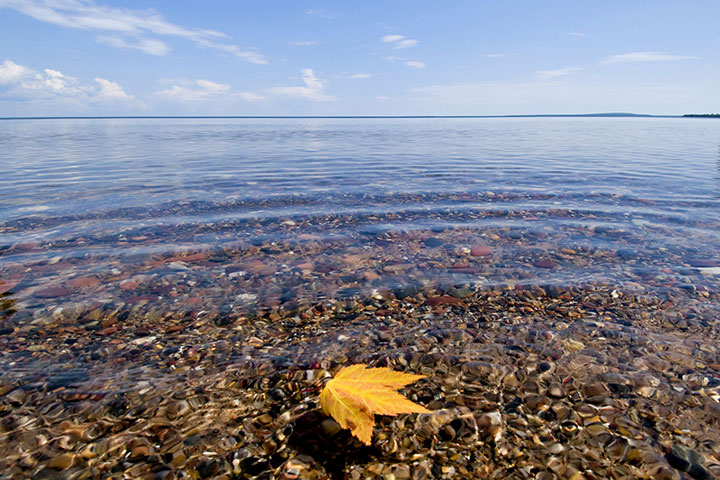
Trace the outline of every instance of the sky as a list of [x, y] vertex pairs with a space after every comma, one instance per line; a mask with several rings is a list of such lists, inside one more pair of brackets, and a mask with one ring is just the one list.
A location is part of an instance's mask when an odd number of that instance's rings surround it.
[[0, 116], [185, 115], [480, 115], [621, 112], [672, 114], [720, 112], [720, 2], [716, 0], [495, 1], [457, 0], [447, 2], [422, 0], [315, 1], [161, 0], [0, 0]]

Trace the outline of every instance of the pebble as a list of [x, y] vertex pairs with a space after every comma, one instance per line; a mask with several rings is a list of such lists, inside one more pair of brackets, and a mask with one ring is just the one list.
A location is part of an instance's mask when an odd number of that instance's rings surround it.
[[75, 464], [75, 455], [71, 453], [65, 453], [52, 458], [48, 461], [48, 468], [59, 470], [63, 470], [69, 468]]
[[706, 258], [687, 258], [687, 263], [694, 267], [711, 268], [720, 267], [720, 263], [714, 260]]
[[465, 304], [458, 298], [454, 297], [450, 295], [444, 295], [440, 296], [428, 298], [425, 302], [426, 305], [434, 306], [445, 305], [455, 305], [457, 306]]
[[100, 278], [93, 276], [83, 276], [81, 277], [77, 277], [72, 279], [68, 281], [68, 285], [75, 288], [83, 288], [97, 286], [100, 282]]
[[50, 286], [35, 291], [34, 294], [36, 297], [43, 298], [55, 298], [67, 296], [73, 293], [72, 291], [64, 287], [60, 286]]
[[477, 246], [473, 246], [470, 251], [470, 255], [477, 257], [490, 256], [493, 252], [493, 247], [489, 246], [479, 245]]
[[445, 242], [437, 238], [433, 237], [426, 239], [423, 242], [427, 247], [431, 248], [435, 248], [443, 245]]
[[[514, 223], [537, 212], [503, 211], [500, 223], [513, 222], [512, 229], [497, 227], [489, 217], [443, 219], [454, 227], [435, 231], [393, 228], [378, 214], [378, 226], [362, 236], [339, 215], [319, 216], [312, 221], [329, 229], [320, 235], [291, 233], [320, 231], [299, 217], [296, 229], [252, 217], [246, 225], [194, 226], [178, 237], [176, 224], [157, 234], [145, 226], [125, 235], [162, 244], [131, 244], [132, 249], [155, 252], [190, 238], [213, 246], [210, 253], [140, 254], [141, 260], [69, 257], [48, 269], [47, 260], [25, 264], [3, 263], [1, 287], [22, 281], [21, 289], [0, 297], [0, 356], [7, 367], [0, 370], [0, 434], [5, 434], [0, 469], [9, 478], [32, 478], [52, 463], [55, 477], [91, 478], [105, 473], [126, 478], [379, 478], [585, 478], [701, 478], [720, 470], [713, 446], [720, 442], [712, 423], [720, 419], [716, 321], [718, 266], [688, 266], [688, 257], [716, 258], [716, 246], [690, 251], [682, 241], [675, 245], [642, 243], [634, 231], [601, 230], [595, 239], [591, 227], [556, 233], [535, 222], [532, 230]], [[317, 396], [330, 375], [350, 363], [363, 363], [426, 376], [401, 392], [434, 412], [430, 415], [377, 416], [372, 447], [365, 448], [320, 409]], [[73, 289], [57, 297], [37, 297], [32, 290], [53, 287]], [[483, 239], [494, 243], [485, 256], [467, 247]], [[47, 259], [59, 251], [38, 243], [36, 254]], [[551, 262], [557, 271], [538, 271], [542, 262]], [[589, 273], [578, 280], [575, 270]]]

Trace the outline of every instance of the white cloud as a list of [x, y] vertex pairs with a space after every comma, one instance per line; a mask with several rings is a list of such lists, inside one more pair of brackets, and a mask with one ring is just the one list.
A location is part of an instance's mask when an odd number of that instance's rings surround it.
[[391, 99], [390, 97], [381, 95], [379, 96], [374, 97], [375, 100], [380, 101], [387, 101]]
[[142, 38], [131, 40], [115, 35], [100, 35], [95, 38], [98, 42], [118, 48], [123, 49], [136, 49], [150, 55], [161, 56], [167, 55], [170, 51], [170, 47], [165, 43], [160, 40], [149, 38]]
[[411, 47], [416, 45], [420, 42], [419, 41], [414, 39], [405, 39], [396, 43], [394, 48], [399, 49], [401, 49]]
[[579, 67], [566, 67], [558, 69], [550, 70], [541, 70], [536, 72], [536, 78], [543, 80], [547, 80], [567, 75], [583, 70]]
[[92, 103], [103, 103], [111, 101], [123, 101], [126, 105], [133, 106], [142, 105], [133, 96], [125, 92], [118, 83], [98, 77], [95, 78], [93, 83], [85, 82], [64, 74], [58, 70], [46, 68], [41, 72], [18, 64], [6, 59], [0, 66], [0, 83], [8, 88], [2, 93], [2, 97], [20, 98], [32, 101], [70, 101], [77, 105], [86, 105]]
[[233, 92], [230, 85], [215, 82], [203, 79], [199, 79], [194, 81], [182, 80], [169, 88], [156, 92], [155, 95], [169, 99], [185, 102], [190, 102], [222, 99], [226, 100], [239, 99], [252, 102], [264, 100], [264, 96], [251, 92]]
[[96, 97], [109, 100], [133, 100], [133, 97], [125, 92], [119, 84], [99, 77], [98, 77], [93, 80], [99, 85], [100, 89], [97, 93]]
[[381, 42], [382, 41], [386, 43], [391, 43], [402, 40], [405, 37], [402, 35], [386, 35], [381, 38]]
[[65, 94], [75, 94], [80, 93], [83, 89], [78, 80], [72, 77], [65, 76], [62, 72], [52, 69], [46, 68], [43, 75], [34, 76], [33, 80], [21, 83], [25, 88], [34, 89], [47, 89], [57, 93]]
[[321, 42], [312, 40], [314, 41], [290, 41], [289, 44], [293, 46], [303, 47], [304, 46], [316, 46], [321, 44]]
[[683, 60], [692, 60], [697, 59], [700, 57], [693, 56], [673, 55], [662, 52], [652, 51], [643, 51], [641, 52], [634, 52], [609, 56], [602, 60], [600, 63], [605, 64], [637, 63], [642, 62], [676, 61]]
[[420, 41], [413, 39], [409, 39], [402, 35], [392, 34], [394, 35], [386, 35], [380, 38], [382, 42], [392, 44], [394, 49], [401, 49], [411, 47], [417, 45]]
[[167, 55], [171, 49], [156, 36], [179, 37], [193, 42], [198, 46], [226, 52], [251, 63], [266, 64], [268, 59], [251, 49], [242, 49], [238, 46], [226, 43], [220, 43], [216, 40], [228, 38], [224, 33], [208, 29], [188, 28], [168, 22], [158, 13], [153, 10], [136, 10], [97, 4], [92, 0], [2, 0], [2, 6], [16, 10], [39, 21], [73, 29], [107, 32], [96, 39], [100, 42], [118, 48], [136, 49], [151, 55]]
[[302, 80], [305, 86], [285, 87], [277, 87], [269, 89], [270, 94], [288, 96], [293, 97], [304, 98], [315, 101], [333, 101], [338, 99], [333, 96], [324, 93], [325, 82], [316, 78], [312, 69], [302, 69]]
[[25, 66], [19, 65], [9, 60], [5, 60], [0, 66], [0, 85], [12, 84], [17, 82], [21, 79], [30, 75], [33, 71]]
[[367, 79], [372, 77], [373, 75], [369, 73], [355, 73], [357, 74], [352, 74], [347, 77], [347, 78], [352, 79]]
[[418, 69], [422, 69], [426, 67], [425, 63], [418, 61], [406, 61], [404, 62], [407, 66]]
[[584, 37], [587, 35], [583, 32], [574, 31], [572, 32], [568, 32], [565, 34], [569, 36], [580, 37]]
[[496, 58], [500, 58], [505, 56], [505, 54], [499, 53], [490, 53], [485, 55], [488, 58], [492, 58], [492, 59]]

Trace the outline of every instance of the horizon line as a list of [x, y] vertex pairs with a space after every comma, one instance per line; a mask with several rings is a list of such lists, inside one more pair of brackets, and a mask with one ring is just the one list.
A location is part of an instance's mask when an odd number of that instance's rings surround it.
[[0, 120], [61, 120], [106, 119], [423, 119], [444, 118], [451, 119], [474, 118], [541, 118], [596, 117], [623, 117], [630, 118], [634, 117], [649, 118], [682, 118], [692, 114], [642, 114], [618, 112], [601, 113], [559, 114], [516, 114], [494, 115], [109, 115], [87, 116], [52, 116], [0, 117]]

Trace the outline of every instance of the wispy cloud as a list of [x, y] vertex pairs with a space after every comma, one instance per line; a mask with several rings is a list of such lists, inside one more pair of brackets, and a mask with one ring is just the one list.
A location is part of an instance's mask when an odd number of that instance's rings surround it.
[[369, 73], [358, 73], [349, 75], [348, 76], [347, 78], [352, 79], [367, 79], [372, 77], [373, 75]]
[[637, 63], [648, 62], [680, 61], [681, 60], [694, 60], [700, 58], [696, 56], [676, 55], [668, 54], [664, 52], [652, 51], [643, 51], [639, 52], [634, 52], [609, 56], [599, 62], [605, 64]]
[[547, 80], [568, 75], [582, 70], [582, 68], [572, 66], [563, 68], [551, 70], [541, 70], [536, 72], [536, 78], [543, 80]]
[[566, 32], [567, 37], [568, 36], [579, 37], [585, 37], [586, 35], [584, 32], [574, 31], [570, 32]]
[[393, 34], [381, 37], [382, 42], [391, 44], [395, 49], [401, 49], [411, 47], [417, 45], [420, 41], [413, 39], [409, 39], [402, 35]]
[[312, 40], [313, 41], [290, 41], [289, 44], [293, 46], [303, 47], [304, 46], [316, 46], [321, 44], [321, 42]]
[[9, 8], [29, 16], [39, 21], [73, 29], [104, 32], [97, 37], [97, 41], [118, 48], [135, 49], [151, 55], [167, 55], [170, 51], [170, 47], [156, 37], [174, 37], [186, 39], [201, 47], [219, 50], [251, 63], [264, 64], [268, 63], [266, 57], [251, 49], [244, 49], [226, 42], [227, 35], [215, 30], [184, 27], [167, 21], [160, 14], [153, 10], [139, 10], [113, 7], [96, 3], [91, 0], [1, 0], [2, 7]]
[[495, 58], [500, 58], [505, 56], [505, 54], [501, 53], [491, 53], [484, 55], [488, 58], [494, 59]]
[[122, 49], [136, 49], [150, 55], [162, 56], [167, 55], [170, 51], [170, 47], [165, 43], [158, 39], [146, 38], [141, 38], [132, 40], [116, 35], [100, 35], [95, 38], [98, 42]]
[[142, 104], [124, 90], [118, 83], [99, 77], [94, 78], [93, 82], [85, 82], [54, 69], [46, 68], [40, 71], [21, 65], [6, 59], [0, 66], [0, 84], [5, 88], [1, 95], [5, 97], [13, 97], [31, 100], [68, 100], [76, 104], [121, 101], [129, 105], [137, 106]]
[[324, 9], [310, 9], [305, 12], [307, 16], [319, 18], [329, 20], [333, 19], [337, 17], [337, 15]]
[[169, 99], [187, 102], [192, 102], [223, 99], [239, 99], [251, 102], [264, 100], [264, 96], [251, 92], [234, 92], [230, 85], [203, 79], [199, 79], [194, 81], [184, 80], [180, 80], [174, 85], [166, 89], [155, 92], [155, 95]]
[[418, 69], [422, 69], [426, 67], [426, 64], [420, 61], [404, 61], [405, 65], [414, 68]]
[[302, 70], [302, 80], [305, 86], [287, 86], [271, 88], [267, 91], [272, 94], [306, 99], [316, 101], [336, 101], [336, 97], [329, 95], [324, 92], [325, 82], [316, 77], [312, 69], [307, 68]]

